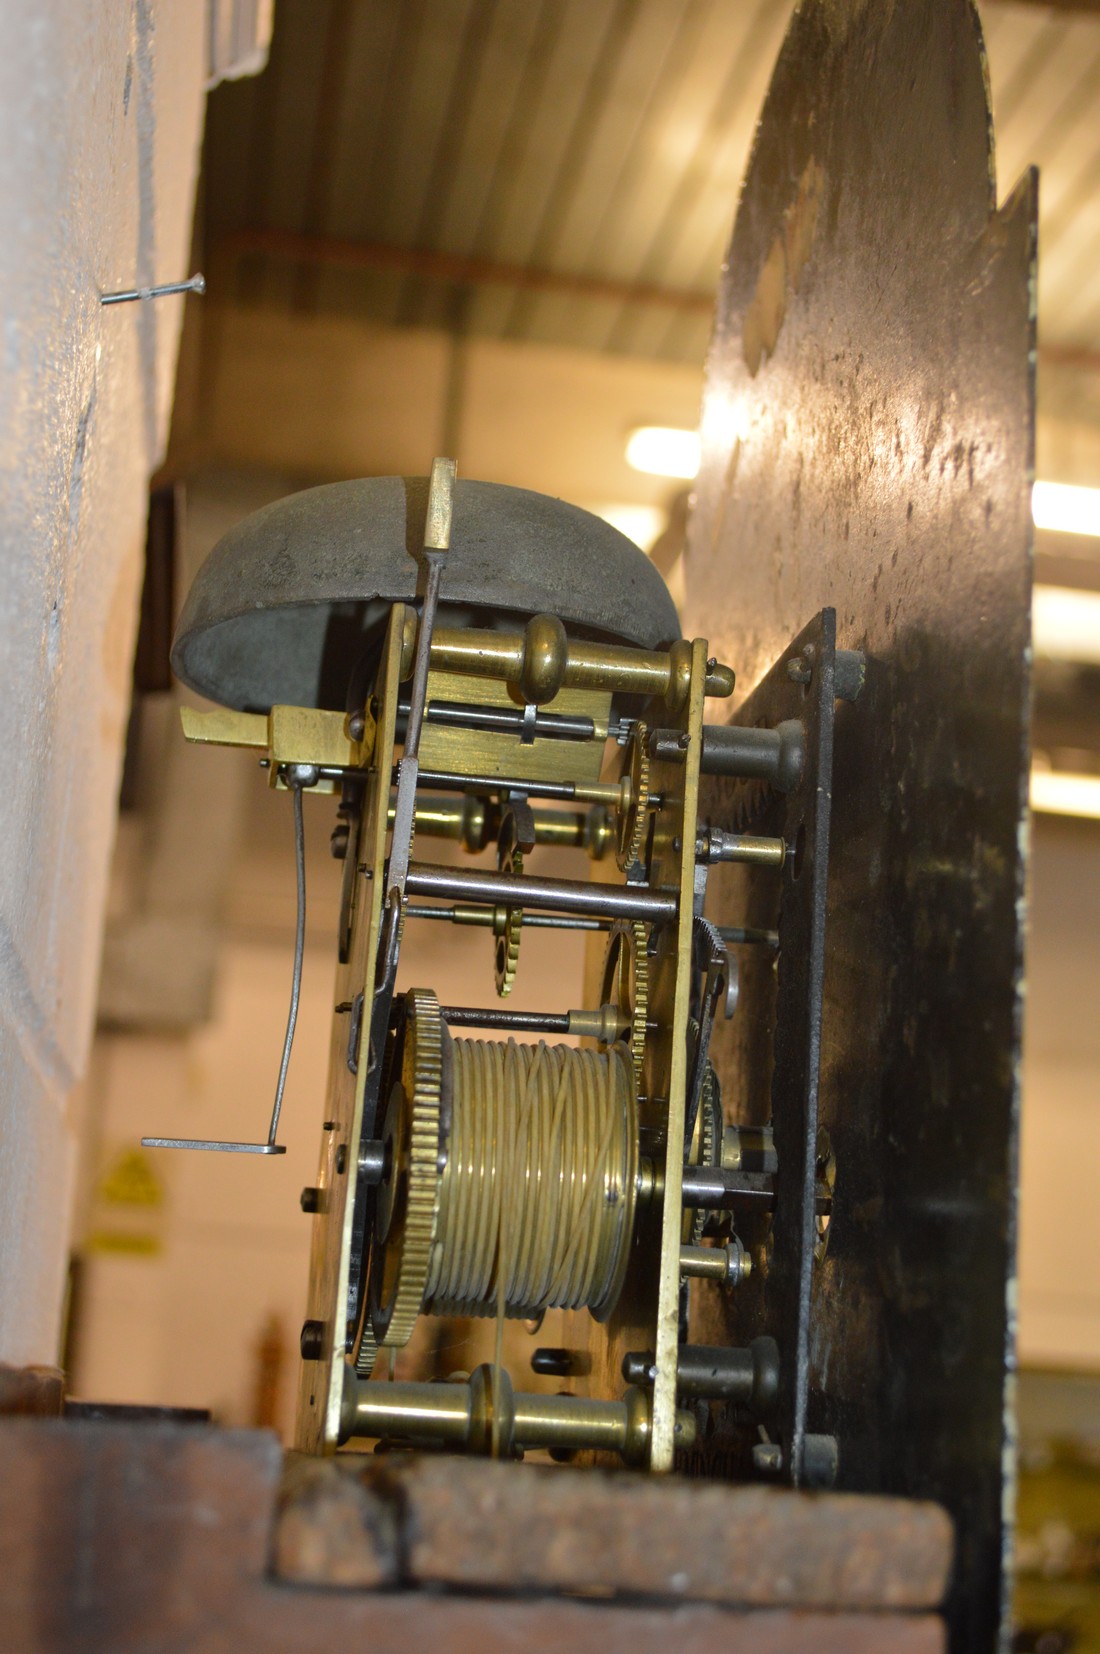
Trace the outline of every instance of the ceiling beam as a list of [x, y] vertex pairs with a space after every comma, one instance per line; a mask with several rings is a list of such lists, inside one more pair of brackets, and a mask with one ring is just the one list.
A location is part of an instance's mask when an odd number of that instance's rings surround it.
[[[494, 261], [443, 252], [279, 230], [258, 228], [233, 231], [217, 243], [211, 264], [232, 270], [245, 258], [270, 258], [296, 264], [306, 269], [322, 266], [415, 276], [465, 286], [497, 285], [523, 291], [538, 291], [674, 311], [679, 313], [711, 316], [715, 305], [715, 292], [681, 288]], [[1039, 361], [1083, 373], [1100, 373], [1100, 352], [1085, 346], [1049, 344], [1039, 348]], [[232, 291], [230, 278], [210, 282], [211, 290]], [[1091, 1], [1100, 15], [1100, 0]]]
[[270, 257], [308, 266], [319, 265], [420, 276], [461, 285], [499, 285], [517, 290], [540, 291], [656, 307], [709, 316], [714, 309], [714, 292], [670, 287], [654, 283], [635, 282], [472, 258], [442, 252], [267, 229], [249, 229], [232, 232], [215, 249], [235, 263], [248, 256]]

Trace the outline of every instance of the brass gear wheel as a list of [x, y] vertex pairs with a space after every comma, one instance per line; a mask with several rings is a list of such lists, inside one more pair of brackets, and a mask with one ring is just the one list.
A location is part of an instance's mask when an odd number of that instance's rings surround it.
[[355, 1368], [357, 1376], [361, 1378], [369, 1378], [373, 1371], [378, 1352], [378, 1345], [368, 1316], [365, 1320], [361, 1339], [355, 1357]]
[[644, 722], [638, 721], [632, 727], [624, 760], [623, 779], [626, 784], [627, 797], [620, 808], [618, 825], [617, 860], [619, 868], [626, 872], [639, 860], [645, 843], [650, 792], [650, 762], [648, 750], [648, 729]]
[[439, 1167], [444, 1031], [438, 1000], [429, 990], [409, 989], [405, 996], [405, 1008], [393, 1068], [394, 1077], [382, 1123], [387, 1169], [378, 1193], [373, 1256], [380, 1261], [371, 1281], [373, 1340], [383, 1347], [403, 1346], [409, 1339], [422, 1305], [430, 1266], [438, 1212], [441, 1177]]
[[[719, 1164], [721, 1148], [722, 1120], [722, 1104], [720, 1083], [713, 1065], [708, 1061], [703, 1083], [700, 1105], [699, 1138], [700, 1152], [699, 1165], [713, 1167]], [[702, 1239], [708, 1212], [698, 1208], [693, 1215], [691, 1242], [698, 1245]]]
[[[523, 921], [523, 909], [501, 904], [494, 908], [493, 929], [495, 948], [495, 983], [498, 996], [504, 998], [510, 994], [517, 972]], [[501, 825], [497, 857], [498, 871], [519, 877], [523, 873], [524, 855], [518, 843], [515, 818], [507, 812]]]
[[716, 1168], [720, 1159], [722, 1124], [722, 1104], [720, 1084], [714, 1066], [708, 1061], [703, 1083], [701, 1102], [701, 1152], [700, 1165]]
[[639, 921], [621, 921], [614, 924], [610, 933], [605, 957], [600, 1003], [614, 1005], [630, 1022], [624, 1038], [630, 1049], [636, 1081], [641, 1080], [648, 1020], [648, 958], [645, 925]]

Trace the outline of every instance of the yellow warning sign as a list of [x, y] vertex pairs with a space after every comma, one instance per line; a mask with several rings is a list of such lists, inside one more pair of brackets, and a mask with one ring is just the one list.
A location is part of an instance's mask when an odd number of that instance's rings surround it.
[[157, 1208], [163, 1205], [164, 1199], [163, 1187], [150, 1162], [148, 1155], [138, 1148], [129, 1148], [121, 1153], [101, 1180], [98, 1193], [101, 1200], [108, 1205], [130, 1207]]
[[116, 1231], [100, 1229], [93, 1232], [86, 1240], [84, 1250], [89, 1253], [149, 1257], [159, 1256], [163, 1248], [159, 1237], [144, 1233]]

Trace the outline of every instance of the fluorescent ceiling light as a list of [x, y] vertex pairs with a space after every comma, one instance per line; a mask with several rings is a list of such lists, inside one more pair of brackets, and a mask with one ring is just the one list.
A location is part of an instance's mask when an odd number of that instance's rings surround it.
[[647, 553], [665, 528], [667, 519], [666, 512], [659, 506], [628, 503], [611, 503], [592, 507], [593, 512], [617, 529]]
[[700, 443], [697, 431], [680, 428], [647, 426], [635, 429], [630, 435], [626, 450], [627, 461], [634, 469], [655, 475], [690, 480], [697, 476], [700, 460]]
[[[675, 427], [643, 426], [632, 431], [625, 450], [628, 462], [634, 469], [652, 474], [691, 481], [697, 475], [700, 461], [700, 441], [698, 431]], [[1100, 488], [1036, 481], [1032, 489], [1032, 513], [1035, 526], [1041, 529], [1100, 538]]]
[[1035, 526], [1042, 529], [1088, 536], [1100, 536], [1100, 489], [1037, 481], [1032, 488], [1032, 513]]
[[1054, 771], [1033, 767], [1030, 776], [1030, 804], [1034, 812], [1100, 819], [1100, 775], [1094, 775]]
[[1049, 659], [1087, 664], [1100, 664], [1100, 593], [1038, 584], [1033, 591], [1032, 623], [1034, 652]]

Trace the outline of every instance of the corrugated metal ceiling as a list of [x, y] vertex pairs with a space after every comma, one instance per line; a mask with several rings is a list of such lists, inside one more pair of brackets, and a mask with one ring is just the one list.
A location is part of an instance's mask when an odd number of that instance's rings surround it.
[[[220, 87], [210, 98], [203, 233], [211, 266], [226, 252], [237, 298], [300, 309], [338, 310], [389, 323], [443, 325], [480, 333], [701, 362], [709, 331], [709, 307], [757, 115], [790, 12], [786, 0], [278, 0], [271, 65], [261, 78]], [[1002, 194], [1031, 160], [1042, 166], [1041, 321], [1043, 345], [1069, 354], [1100, 350], [1100, 17], [999, 2], [983, 9], [991, 67]]]

